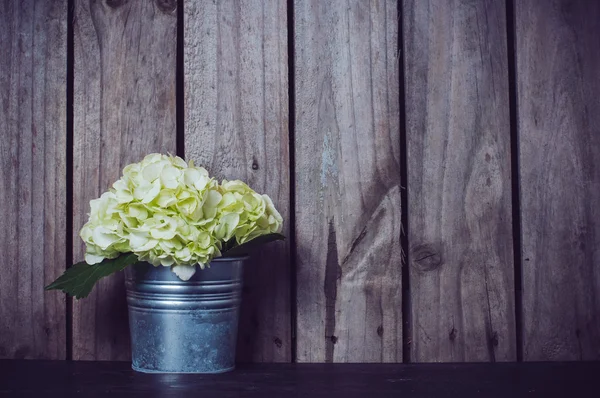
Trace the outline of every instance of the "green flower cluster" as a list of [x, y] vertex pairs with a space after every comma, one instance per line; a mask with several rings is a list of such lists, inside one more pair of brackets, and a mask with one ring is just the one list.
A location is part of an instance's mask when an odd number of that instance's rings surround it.
[[113, 184], [112, 188], [90, 203], [91, 210], [88, 221], [79, 232], [86, 245], [85, 261], [89, 264], [96, 264], [107, 258], [115, 258], [122, 253], [134, 252], [140, 261], [146, 261], [155, 265], [172, 266], [173, 271], [183, 280], [189, 279], [195, 272], [195, 263], [203, 267], [215, 257], [219, 257], [225, 243], [235, 239], [236, 244], [242, 244], [258, 236], [281, 231], [283, 220], [268, 196], [258, 194], [241, 181], [224, 181], [219, 185], [203, 167], [195, 167], [191, 160], [188, 165], [182, 158], [151, 153], [140, 162], [126, 166], [120, 179]]

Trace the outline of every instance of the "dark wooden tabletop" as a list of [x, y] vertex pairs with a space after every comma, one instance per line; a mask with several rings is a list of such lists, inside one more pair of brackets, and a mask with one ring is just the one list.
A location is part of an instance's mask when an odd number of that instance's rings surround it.
[[127, 362], [79, 362], [23, 360], [0, 360], [0, 397], [186, 397], [325, 397], [329, 398], [342, 397], [525, 397], [600, 397], [600, 362], [483, 364], [264, 364], [240, 365], [234, 372], [217, 375], [150, 375], [133, 372]]

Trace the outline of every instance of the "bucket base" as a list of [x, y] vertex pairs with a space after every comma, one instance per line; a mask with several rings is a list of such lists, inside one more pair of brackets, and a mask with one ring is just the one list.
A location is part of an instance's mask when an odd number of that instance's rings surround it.
[[138, 368], [132, 364], [132, 369], [137, 372], [149, 374], [219, 374], [233, 371], [236, 367], [232, 367], [220, 370], [213, 371], [193, 372], [181, 372], [161, 371], [149, 369]]

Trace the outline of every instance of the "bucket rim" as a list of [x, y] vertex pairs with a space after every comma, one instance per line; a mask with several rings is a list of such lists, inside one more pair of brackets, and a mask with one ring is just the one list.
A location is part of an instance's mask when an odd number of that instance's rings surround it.
[[241, 261], [249, 259], [250, 255], [245, 254], [247, 255], [231, 256], [225, 256], [217, 257], [213, 258], [210, 262], [224, 262], [237, 261]]

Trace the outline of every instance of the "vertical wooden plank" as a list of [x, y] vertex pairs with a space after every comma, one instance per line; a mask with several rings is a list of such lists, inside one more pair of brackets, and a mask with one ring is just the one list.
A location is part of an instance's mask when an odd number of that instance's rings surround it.
[[[175, 97], [176, 50], [176, 1], [155, 1], [141, 0], [99, 1], [75, 1], [74, 42], [74, 150], [73, 257], [77, 262], [83, 259], [85, 248], [78, 235], [79, 230], [87, 220], [89, 201], [108, 189], [119, 177], [125, 165], [141, 160], [146, 154], [154, 152], [175, 153], [176, 146]], [[120, 274], [102, 280], [86, 299], [74, 302], [73, 319], [73, 359], [124, 360], [130, 358], [127, 311], [123, 278]]]
[[[211, 174], [220, 179], [242, 179], [254, 189], [271, 197], [285, 220], [289, 220], [289, 179], [287, 9], [285, 1], [273, 0], [265, 1], [257, 0], [225, 1], [194, 0], [185, 2], [184, 15], [184, 47], [185, 147], [186, 157], [207, 168]], [[265, 248], [246, 269], [238, 343], [238, 361], [285, 362], [291, 360], [290, 285], [290, 268], [287, 244], [277, 243]], [[288, 234], [288, 224], [283, 233]]]
[[600, 2], [580, 0], [571, 1], [557, 0], [552, 1], [531, 0], [515, 2], [519, 146], [522, 223], [524, 360], [600, 360], [600, 112], [600, 73]]
[[65, 194], [66, 186], [66, 103], [67, 1], [42, 2], [31, 0], [18, 2], [7, 0], [0, 2], [0, 124], [0, 211], [2, 217], [0, 232], [0, 248], [2, 255], [2, 268], [0, 275], [0, 358], [31, 358], [64, 359], [66, 351], [65, 336], [65, 298], [62, 294], [44, 292], [43, 287], [51, 282], [63, 272], [66, 264], [65, 228], [66, 216]]
[[411, 360], [416, 362], [507, 361], [516, 359], [511, 203], [510, 134], [505, 1], [431, 0], [404, 0], [408, 177], [411, 313]]
[[305, 362], [402, 362], [401, 269], [402, 265], [400, 241], [401, 225], [399, 122], [398, 35], [397, 1], [313, 1], [295, 0], [295, 78], [296, 118], [295, 123], [297, 278], [297, 360]]

